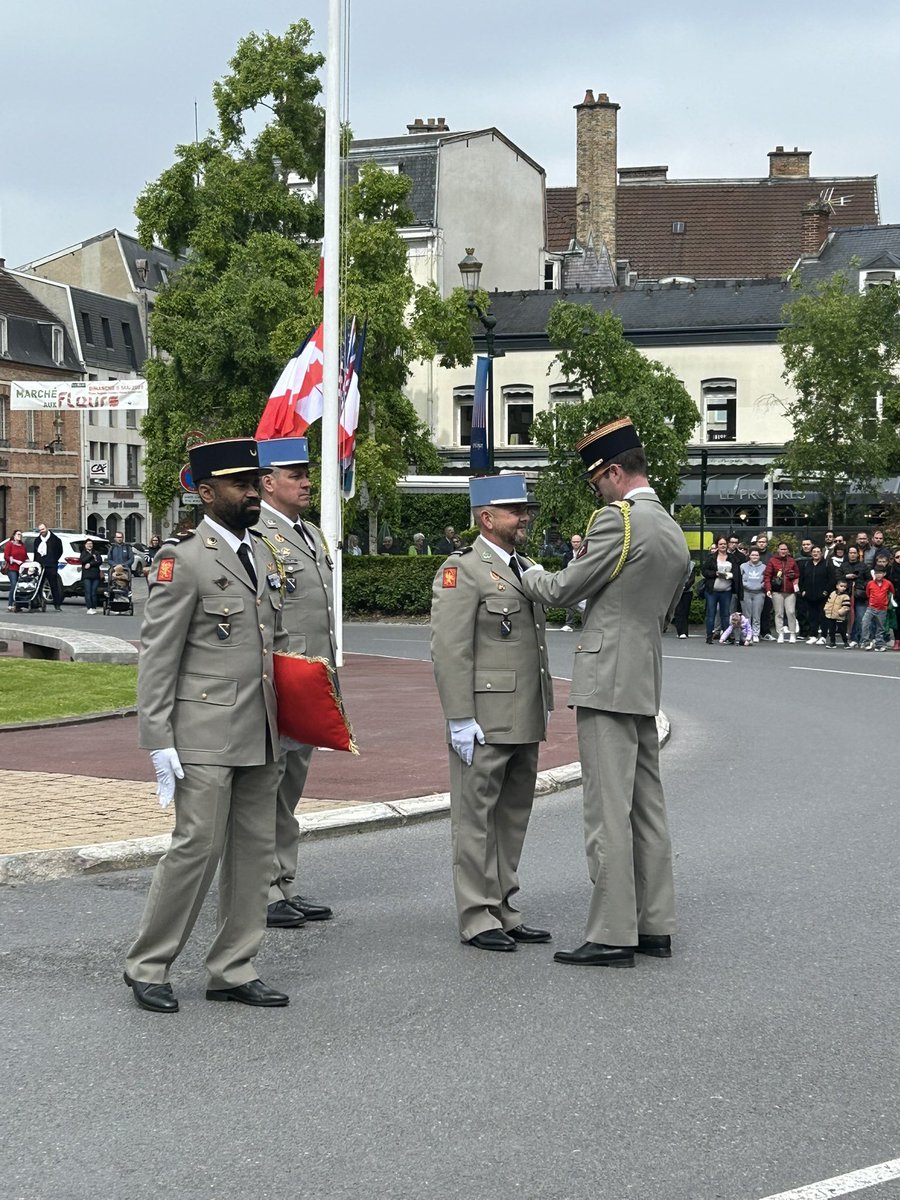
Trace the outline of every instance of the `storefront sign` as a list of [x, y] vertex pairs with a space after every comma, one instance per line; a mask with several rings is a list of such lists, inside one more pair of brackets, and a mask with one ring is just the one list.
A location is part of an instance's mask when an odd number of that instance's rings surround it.
[[127, 379], [82, 382], [56, 381], [43, 382], [29, 381], [13, 381], [10, 385], [10, 410], [30, 410], [75, 411], [105, 409], [146, 409], [148, 405], [148, 387], [146, 379], [126, 378]]

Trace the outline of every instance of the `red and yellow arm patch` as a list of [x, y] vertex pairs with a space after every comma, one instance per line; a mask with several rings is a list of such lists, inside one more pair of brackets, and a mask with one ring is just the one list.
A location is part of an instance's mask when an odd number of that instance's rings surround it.
[[457, 584], [457, 572], [458, 568], [454, 567], [444, 567], [442, 573], [442, 588], [456, 588]]
[[164, 558], [160, 560], [157, 571], [156, 582], [162, 583], [171, 582], [174, 576], [175, 558]]

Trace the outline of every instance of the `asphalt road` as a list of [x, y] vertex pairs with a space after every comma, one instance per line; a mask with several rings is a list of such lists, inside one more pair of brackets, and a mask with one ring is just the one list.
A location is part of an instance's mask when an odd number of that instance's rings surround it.
[[[293, 995], [288, 1010], [260, 1011], [205, 1002], [202, 957], [215, 917], [208, 905], [173, 977], [183, 1010], [172, 1018], [140, 1012], [120, 980], [121, 961], [141, 911], [150, 872], [101, 876], [0, 890], [0, 1007], [6, 1052], [0, 1111], [4, 1133], [3, 1194], [13, 1200], [168, 1197], [481, 1200], [752, 1200], [900, 1156], [899, 967], [893, 936], [900, 896], [896, 858], [900, 827], [893, 767], [900, 681], [900, 655], [783, 646], [730, 651], [667, 638], [664, 702], [675, 732], [663, 755], [676, 859], [680, 929], [672, 961], [641, 960], [632, 972], [553, 965], [552, 946], [523, 947], [514, 955], [485, 955], [457, 943], [444, 822], [309, 844], [301, 851], [304, 889], [335, 904], [335, 922], [267, 935], [259, 973]], [[553, 929], [556, 948], [580, 944], [587, 899], [578, 791], [539, 801], [526, 844], [522, 873], [525, 918]], [[347, 648], [412, 657], [426, 654], [427, 627], [374, 626], [349, 628]], [[551, 634], [556, 673], [565, 674], [574, 635]], [[875, 1200], [900, 1196], [897, 1180], [865, 1191]]]

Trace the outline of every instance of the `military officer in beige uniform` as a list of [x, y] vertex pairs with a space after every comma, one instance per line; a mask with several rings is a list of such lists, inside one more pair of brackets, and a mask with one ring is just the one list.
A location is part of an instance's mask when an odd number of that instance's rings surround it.
[[170, 849], [158, 864], [136, 940], [127, 954], [125, 978], [141, 1008], [162, 1014], [179, 1008], [169, 980], [170, 967], [186, 943], [219, 864], [219, 928], [206, 960], [209, 1000], [232, 1000], [254, 1006], [284, 1006], [289, 998], [259, 981], [254, 963], [265, 930], [268, 886], [273, 855], [279, 746], [271, 654], [289, 646], [281, 621], [282, 581], [269, 550], [248, 532], [260, 513], [257, 446], [252, 439], [231, 439], [197, 446], [190, 451], [190, 468], [206, 513], [192, 537], [164, 544], [151, 566], [141, 640], [138, 692], [139, 744], [151, 752], [163, 807], [174, 798], [175, 824]]
[[645, 454], [631, 420], [625, 417], [588, 434], [576, 446], [585, 464], [590, 487], [608, 506], [595, 513], [575, 560], [553, 576], [536, 568], [525, 573], [521, 588], [533, 601], [563, 608], [586, 600], [582, 629], [576, 649], [569, 703], [575, 708], [582, 770], [586, 848], [593, 891], [584, 944], [578, 950], [557, 952], [555, 961], [583, 965], [634, 966], [634, 950], [660, 957], [670, 957], [675, 918], [671, 847], [659, 769], [659, 744], [655, 718], [661, 701], [662, 628], [680, 598], [691, 563], [684, 537], [648, 483]]
[[[297, 437], [258, 441], [262, 491], [262, 511], [256, 530], [265, 538], [284, 574], [285, 589], [284, 626], [289, 634], [291, 652], [324, 659], [334, 668], [336, 657], [334, 622], [333, 563], [321, 531], [301, 515], [309, 509], [311, 489], [307, 438]], [[296, 880], [300, 831], [294, 813], [305, 786], [314, 747], [302, 746], [286, 751], [281, 757], [276, 818], [276, 855], [269, 895], [267, 925], [278, 928], [298, 928], [310, 920], [326, 920], [333, 916], [331, 908], [297, 893]]]
[[519, 577], [531, 562], [516, 552], [526, 539], [529, 514], [524, 474], [508, 474], [470, 480], [470, 496], [474, 520], [481, 533], [472, 546], [449, 556], [435, 578], [431, 616], [431, 649], [437, 686], [448, 727], [454, 883], [461, 939], [479, 950], [515, 951], [519, 942], [549, 942], [550, 932], [526, 927], [513, 900], [519, 889], [517, 870], [533, 802], [539, 744], [546, 737], [548, 714], [553, 707], [543, 609], [524, 596]]

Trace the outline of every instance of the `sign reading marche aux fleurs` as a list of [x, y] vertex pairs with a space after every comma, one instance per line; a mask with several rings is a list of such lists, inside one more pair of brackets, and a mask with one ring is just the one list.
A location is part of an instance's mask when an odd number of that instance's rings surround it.
[[10, 385], [10, 410], [31, 410], [72, 411], [102, 409], [146, 409], [148, 405], [148, 389], [147, 380], [142, 378], [127, 378], [115, 380], [69, 381], [12, 381]]

